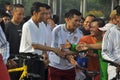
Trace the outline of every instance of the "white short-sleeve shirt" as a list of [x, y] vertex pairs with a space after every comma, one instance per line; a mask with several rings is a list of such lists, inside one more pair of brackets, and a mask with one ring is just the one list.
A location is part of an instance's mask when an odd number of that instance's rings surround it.
[[[82, 32], [77, 28], [73, 33], [70, 33], [66, 28], [65, 24], [62, 24], [57, 26], [53, 29], [52, 34], [52, 41], [51, 46], [56, 48], [60, 48], [61, 46], [61, 44], [65, 44], [67, 40], [72, 44], [77, 44], [82, 36], [83, 36]], [[69, 69], [75, 67], [71, 65], [68, 61], [68, 60], [61, 58], [52, 52], [49, 54], [50, 65], [49, 63], [49, 65], [56, 68], [63, 70]]]
[[38, 28], [37, 26], [33, 21], [31, 18], [29, 21], [28, 21], [23, 25], [22, 34], [20, 46], [20, 51], [18, 52], [24, 52], [25, 53], [30, 52], [41, 55], [42, 53], [42, 51], [41, 50], [37, 50], [32, 47], [32, 44], [40, 44], [44, 45], [45, 43], [45, 34], [44, 27], [40, 26], [40, 23]]
[[51, 28], [49, 24], [44, 24], [46, 23], [42, 22], [41, 21], [40, 26], [44, 27], [45, 35], [45, 40], [46, 46], [51, 46], [52, 36], [52, 32]]

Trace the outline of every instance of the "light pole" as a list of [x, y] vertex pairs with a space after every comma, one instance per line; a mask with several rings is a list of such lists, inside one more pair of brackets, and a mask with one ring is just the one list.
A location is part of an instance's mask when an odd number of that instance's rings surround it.
[[114, 4], [114, 0], [111, 0], [111, 12], [113, 10]]
[[60, 17], [59, 15], [60, 19], [60, 23], [61, 22], [62, 14], [62, 0], [60, 0]]
[[56, 0], [53, 0], [53, 14], [57, 14], [56, 13], [57, 6], [55, 5], [57, 5]]
[[83, 0], [83, 15], [85, 18], [86, 6], [86, 0]]
[[13, 4], [22, 4], [22, 0], [13, 0]]
[[83, 0], [80, 0], [80, 12], [83, 13]]
[[48, 4], [50, 7], [50, 0], [48, 0]]
[[120, 0], [119, 0], [119, 4], [117, 5], [120, 5]]
[[17, 3], [16, 2], [16, 0], [13, 0], [13, 4]]

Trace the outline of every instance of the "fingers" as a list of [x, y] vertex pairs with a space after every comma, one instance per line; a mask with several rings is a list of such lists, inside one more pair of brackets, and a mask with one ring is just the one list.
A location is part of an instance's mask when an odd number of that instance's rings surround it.
[[75, 59], [74, 60], [74, 56], [70, 55], [69, 55], [66, 57], [69, 62], [73, 65], [77, 65], [77, 63]]
[[77, 45], [76, 50], [81, 51], [89, 49], [88, 48], [86, 43], [85, 42], [81, 42]]
[[61, 57], [64, 58], [68, 55], [77, 55], [78, 53], [77, 52], [73, 52], [69, 50], [67, 50], [56, 48], [55, 51], [56, 54]]
[[16, 62], [11, 59], [9, 59], [7, 63], [7, 66], [10, 70], [10, 68], [14, 68], [18, 66]]

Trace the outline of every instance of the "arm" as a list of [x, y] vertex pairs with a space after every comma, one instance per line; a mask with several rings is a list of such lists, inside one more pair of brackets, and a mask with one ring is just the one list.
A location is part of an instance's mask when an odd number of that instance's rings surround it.
[[84, 42], [80, 42], [76, 47], [76, 50], [80, 51], [84, 50], [93, 49], [102, 49], [102, 45], [98, 43], [94, 44], [88, 44]]
[[62, 51], [58, 48], [54, 48], [46, 46], [39, 44], [32, 44], [32, 47], [35, 49], [37, 49], [45, 51], [52, 51], [56, 53], [56, 54], [60, 51]]
[[102, 49], [102, 45], [98, 43], [94, 44], [86, 44], [86, 47], [88, 47], [88, 49]]

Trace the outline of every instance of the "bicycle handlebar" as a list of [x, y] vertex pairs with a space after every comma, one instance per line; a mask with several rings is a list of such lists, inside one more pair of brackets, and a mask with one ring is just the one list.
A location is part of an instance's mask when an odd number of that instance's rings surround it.
[[19, 58], [26, 59], [43, 59], [43, 57], [41, 55], [29, 53], [20, 53], [16, 55], [13, 56], [18, 57], [19, 60]]
[[103, 61], [107, 62], [116, 67], [120, 67], [120, 64], [116, 63], [112, 61], [103, 59]]

